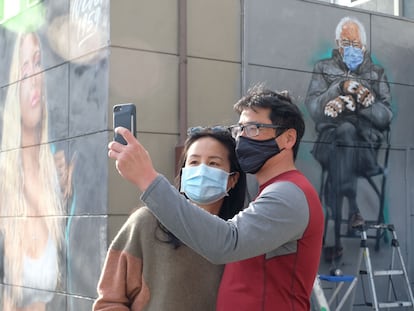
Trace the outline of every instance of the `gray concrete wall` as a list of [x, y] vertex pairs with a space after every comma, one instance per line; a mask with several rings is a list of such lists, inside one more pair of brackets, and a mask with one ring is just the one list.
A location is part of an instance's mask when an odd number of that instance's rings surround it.
[[[238, 118], [232, 110], [232, 105], [240, 95], [240, 4], [236, 2], [208, 1], [187, 1], [187, 53], [186, 57], [187, 73], [187, 113], [184, 120], [180, 120], [179, 107], [179, 1], [169, 1], [167, 5], [164, 1], [123, 1], [123, 5], [111, 5], [111, 44], [108, 113], [114, 104], [122, 102], [135, 102], [137, 107], [137, 124], [138, 136], [151, 154], [155, 167], [172, 181], [175, 174], [175, 149], [180, 143], [180, 126], [189, 127], [197, 125], [213, 125], [234, 123]], [[120, 178], [114, 167], [113, 162], [109, 160], [109, 227], [109, 240], [113, 237], [131, 211], [140, 204], [136, 190]], [[110, 129], [112, 120], [108, 120]]]
[[[33, 30], [40, 36], [42, 55], [42, 69], [46, 82], [49, 135], [47, 142], [53, 152], [64, 151], [67, 166], [73, 164], [70, 201], [65, 205], [62, 246], [60, 252], [60, 282], [53, 299], [48, 305], [48, 310], [89, 310], [96, 295], [96, 286], [108, 244], [133, 209], [142, 204], [136, 189], [120, 178], [115, 170], [113, 161], [107, 158], [107, 142], [112, 139], [112, 106], [119, 103], [132, 102], [137, 106], [137, 135], [150, 152], [156, 169], [173, 181], [175, 168], [175, 151], [180, 142], [180, 130], [183, 126], [230, 124], [237, 121], [237, 116], [232, 110], [233, 103], [241, 96], [244, 80], [246, 87], [258, 82], [266, 82], [270, 88], [290, 90], [305, 115], [307, 128], [297, 164], [319, 189], [321, 169], [310, 153], [316, 138], [313, 122], [304, 106], [304, 102], [314, 63], [329, 52], [334, 43], [334, 27], [342, 16], [353, 15], [360, 19], [367, 29], [370, 50], [376, 61], [386, 69], [391, 88], [394, 116], [391, 133], [391, 148], [387, 189], [387, 205], [390, 220], [396, 224], [411, 278], [413, 274], [412, 222], [413, 178], [412, 138], [414, 131], [410, 116], [410, 99], [413, 93], [413, 44], [411, 39], [414, 29], [411, 21], [365, 11], [348, 9], [316, 1], [280, 0], [245, 1], [244, 9], [241, 1], [199, 0], [187, 1], [187, 92], [187, 115], [180, 121], [179, 74], [179, 0], [171, 1], [150, 0], [100, 1], [40, 1], [44, 22]], [[2, 24], [0, 31], [0, 142], [7, 131], [2, 128], [7, 89], [16, 82], [9, 79], [10, 66], [17, 29]], [[340, 266], [346, 272], [353, 271], [358, 250], [358, 239], [346, 238], [346, 253]], [[365, 204], [364, 211], [375, 216], [377, 204], [367, 185], [361, 181], [359, 201]], [[375, 257], [379, 264], [385, 262], [390, 246], [384, 242]], [[322, 262], [321, 273], [330, 267]], [[1, 149], [0, 157], [11, 151]], [[8, 285], [0, 282], [2, 289]], [[39, 219], [50, 217], [42, 214]], [[0, 220], [6, 219], [3, 213]]]

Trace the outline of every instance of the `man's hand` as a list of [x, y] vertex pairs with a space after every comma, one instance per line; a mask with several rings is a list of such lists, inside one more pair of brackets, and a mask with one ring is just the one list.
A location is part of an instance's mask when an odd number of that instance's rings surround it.
[[374, 95], [370, 92], [370, 90], [358, 82], [353, 80], [346, 80], [348, 81], [344, 81], [343, 88], [343, 90], [345, 94], [350, 94], [354, 96], [355, 96], [357, 103], [361, 105], [365, 108], [369, 107], [370, 106], [374, 103], [375, 99]]
[[141, 191], [145, 191], [152, 182], [157, 176], [158, 174], [153, 167], [151, 159], [147, 151], [138, 141], [128, 129], [121, 127], [115, 128], [115, 132], [123, 136], [127, 143], [126, 146], [112, 140], [108, 145], [108, 156], [116, 161], [116, 167], [120, 175], [124, 178], [137, 186]]
[[330, 117], [335, 118], [340, 114], [346, 109], [350, 110], [351, 111], [355, 111], [356, 106], [353, 98], [350, 94], [345, 96], [339, 96], [332, 100], [327, 103], [324, 109], [324, 113], [325, 115]]

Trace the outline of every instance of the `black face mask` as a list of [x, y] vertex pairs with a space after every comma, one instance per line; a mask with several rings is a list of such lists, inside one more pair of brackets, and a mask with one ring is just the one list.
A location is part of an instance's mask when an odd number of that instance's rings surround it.
[[281, 152], [284, 148], [280, 149], [275, 140], [276, 137], [265, 140], [256, 140], [243, 136], [239, 136], [237, 141], [236, 148], [236, 152], [241, 168], [245, 173], [249, 173], [254, 174], [259, 171], [268, 159]]

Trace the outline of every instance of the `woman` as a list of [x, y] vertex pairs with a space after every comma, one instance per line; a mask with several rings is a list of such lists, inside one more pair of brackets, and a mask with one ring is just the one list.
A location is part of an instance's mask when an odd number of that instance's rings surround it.
[[[216, 295], [224, 266], [212, 264], [179, 241], [159, 223], [146, 207], [141, 207], [130, 216], [110, 246], [98, 286], [99, 296], [94, 305], [94, 310], [141, 310], [152, 311], [167, 310], [194, 311], [215, 310]], [[189, 130], [189, 136], [186, 140], [180, 163], [182, 168], [177, 180], [181, 190], [188, 199], [203, 209], [224, 219], [231, 218], [243, 208], [246, 186], [245, 174], [240, 169], [235, 152], [235, 142], [227, 128], [194, 128]]]
[[[4, 240], [4, 283], [6, 284], [0, 304], [4, 311], [15, 310], [23, 311], [28, 310], [41, 311], [46, 309], [46, 304], [52, 300], [59, 278], [59, 252], [63, 243], [63, 226], [62, 219], [64, 214], [65, 196], [69, 194], [66, 185], [72, 170], [62, 165], [63, 153], [58, 153], [54, 155], [48, 142], [48, 119], [43, 70], [41, 63], [41, 51], [39, 39], [35, 33], [25, 33], [17, 36], [10, 72], [10, 82], [4, 107], [0, 160], [0, 232]], [[61, 166], [58, 170], [56, 162]]]

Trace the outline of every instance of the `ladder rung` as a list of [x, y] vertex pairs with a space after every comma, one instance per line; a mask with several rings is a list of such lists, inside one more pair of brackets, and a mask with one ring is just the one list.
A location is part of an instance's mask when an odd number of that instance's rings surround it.
[[379, 302], [378, 305], [380, 308], [384, 308], [401, 307], [408, 307], [413, 306], [413, 303], [409, 301], [397, 301], [393, 302]]
[[377, 270], [379, 271], [374, 271], [374, 276], [383, 276], [398, 275], [402, 275], [404, 274], [403, 270]]

